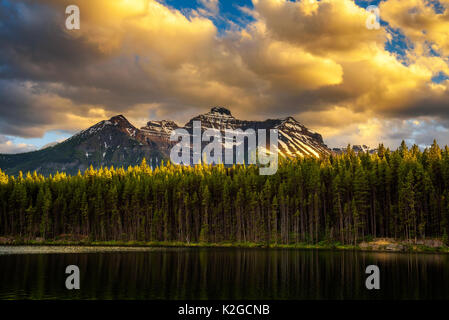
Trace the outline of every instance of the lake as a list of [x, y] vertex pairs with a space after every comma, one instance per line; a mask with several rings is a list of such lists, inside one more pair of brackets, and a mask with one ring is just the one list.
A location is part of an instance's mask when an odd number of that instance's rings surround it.
[[[440, 254], [398, 253], [279, 249], [199, 248], [55, 247], [0, 246], [0, 299], [175, 299], [190, 300], [211, 299], [215, 300], [226, 299], [280, 299], [284, 300], [335, 299], [449, 299], [449, 255]], [[81, 290], [66, 290], [65, 285], [65, 268], [69, 265], [78, 265], [81, 275]], [[380, 267], [380, 290], [367, 290], [365, 286], [365, 267], [374, 264]]]

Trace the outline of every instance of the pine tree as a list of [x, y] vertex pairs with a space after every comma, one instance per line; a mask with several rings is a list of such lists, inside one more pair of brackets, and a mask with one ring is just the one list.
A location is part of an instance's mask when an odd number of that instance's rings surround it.
[[90, 168], [74, 176], [58, 173], [45, 177], [35, 172], [10, 176], [0, 170], [0, 235], [31, 239], [37, 236], [53, 240], [67, 233], [80, 238], [88, 237], [92, 240], [119, 240], [205, 242], [244, 241], [284, 244], [303, 241], [314, 243], [324, 240], [356, 243], [368, 236], [376, 236], [412, 239], [431, 237], [447, 240], [449, 229], [449, 148], [442, 149], [434, 142], [432, 146], [421, 152], [415, 144], [410, 150], [404, 142], [395, 152], [380, 146], [377, 154], [356, 153], [349, 146], [347, 154], [318, 158], [281, 159], [277, 173], [271, 176], [260, 176], [255, 165], [239, 165], [231, 167], [204, 165], [193, 167], [176, 166], [168, 163], [153, 170], [144, 161], [139, 165], [127, 168]]

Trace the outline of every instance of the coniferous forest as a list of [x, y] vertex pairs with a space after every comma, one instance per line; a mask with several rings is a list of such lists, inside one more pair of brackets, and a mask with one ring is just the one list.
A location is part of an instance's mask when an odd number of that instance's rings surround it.
[[442, 149], [435, 143], [421, 152], [416, 145], [409, 149], [404, 142], [395, 152], [380, 146], [376, 154], [354, 153], [350, 147], [341, 155], [332, 155], [323, 159], [303, 158], [281, 160], [276, 175], [261, 176], [257, 167], [240, 165], [232, 167], [200, 165], [195, 167], [176, 166], [169, 163], [152, 170], [143, 160], [142, 165], [128, 168], [91, 168], [74, 176], [59, 173], [45, 177], [36, 173], [21, 174], [17, 177], [9, 176], [0, 171], [0, 236], [19, 237], [23, 239], [55, 239], [63, 235], [74, 235], [97, 241], [122, 241], [233, 242], [246, 242], [288, 244], [303, 242], [337, 241], [343, 244], [354, 244], [370, 237], [386, 237], [413, 240], [429, 237], [440, 237], [446, 241], [449, 230], [449, 147]]

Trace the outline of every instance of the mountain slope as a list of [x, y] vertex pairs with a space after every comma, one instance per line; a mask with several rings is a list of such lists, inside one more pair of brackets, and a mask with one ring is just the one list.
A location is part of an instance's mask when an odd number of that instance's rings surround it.
[[[104, 120], [60, 143], [34, 152], [11, 155], [0, 155], [0, 168], [10, 174], [16, 174], [20, 171], [36, 171], [46, 175], [60, 170], [75, 175], [79, 170], [83, 171], [91, 165], [95, 167], [106, 166], [126, 166], [139, 164], [145, 156], [149, 165], [156, 166], [164, 159], [169, 159], [171, 147], [178, 142], [170, 142], [170, 135], [173, 130], [179, 128], [184, 128], [191, 133], [192, 131], [193, 121], [201, 121], [202, 131], [211, 128], [219, 129], [224, 135], [224, 130], [237, 130], [278, 129], [278, 134], [280, 155], [285, 157], [300, 156], [311, 156], [318, 157], [331, 153], [318, 133], [313, 132], [291, 117], [283, 119], [270, 119], [263, 121], [251, 121], [235, 119], [227, 108], [219, 107], [213, 107], [209, 112], [195, 117], [186, 123], [184, 127], [179, 127], [175, 122], [167, 120], [157, 121], [149, 121], [146, 126], [139, 129], [135, 127], [122, 115], [115, 116], [108, 120]], [[224, 146], [229, 144], [225, 141]]]
[[[279, 133], [278, 139], [279, 141], [279, 151], [281, 155], [289, 157], [292, 156], [313, 156], [318, 157], [325, 154], [330, 154], [331, 152], [324, 143], [321, 135], [311, 131], [292, 117], [288, 117], [284, 119], [270, 119], [263, 121], [251, 121], [241, 120], [234, 118], [228, 109], [221, 107], [213, 107], [208, 113], [200, 115], [190, 120], [184, 127], [190, 132], [194, 121], [201, 121], [202, 130], [209, 128], [214, 128], [219, 130], [223, 133], [225, 129], [232, 130], [242, 130], [253, 129], [257, 132], [258, 129], [277, 129]], [[267, 131], [267, 137], [270, 135]]]
[[147, 137], [138, 129], [133, 126], [122, 116], [117, 116], [108, 120], [102, 121], [62, 142], [51, 147], [36, 151], [27, 153], [11, 155], [0, 155], [0, 168], [10, 174], [16, 174], [20, 171], [35, 171], [45, 174], [55, 173], [57, 171], [63, 171], [68, 173], [75, 174], [79, 170], [83, 171], [91, 165], [95, 167], [106, 166], [123, 166], [134, 165], [138, 163], [145, 157], [156, 165], [165, 157], [159, 150], [146, 141]]

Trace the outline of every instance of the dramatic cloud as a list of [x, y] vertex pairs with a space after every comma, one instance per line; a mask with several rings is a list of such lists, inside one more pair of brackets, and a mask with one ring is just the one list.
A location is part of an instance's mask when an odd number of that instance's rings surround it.
[[[400, 29], [405, 36], [411, 40], [415, 47], [417, 52], [423, 54], [428, 54], [430, 49], [440, 54], [447, 56], [449, 53], [449, 12], [447, 9], [449, 5], [449, 0], [430, 1], [418, 0], [410, 0], [406, 1], [396, 0], [390, 0], [379, 5], [382, 13], [382, 17], [390, 22], [391, 27]], [[436, 7], [439, 2], [442, 8]]]
[[[395, 147], [401, 139], [422, 144], [428, 143], [426, 135], [441, 139], [441, 143], [447, 143], [449, 118], [449, 80], [432, 81], [438, 76], [449, 74], [449, 1], [443, 0], [437, 8], [426, 0], [401, 1], [389, 0], [380, 3], [380, 17], [385, 22], [379, 30], [370, 30], [365, 26], [370, 14], [351, 0], [292, 1], [280, 0], [253, 0], [253, 8], [241, 8], [243, 13], [252, 17], [246, 25], [238, 28], [230, 22], [228, 30], [219, 30], [213, 21], [222, 19], [218, 0], [201, 0], [197, 9], [179, 11], [155, 0], [91, 0], [68, 1], [61, 0], [19, 1], [3, 1], [0, 6], [0, 134], [36, 138], [51, 130], [80, 130], [100, 120], [121, 113], [140, 126], [148, 119], [173, 118], [181, 123], [214, 105], [227, 105], [237, 117], [256, 118], [295, 116], [306, 125], [322, 133], [326, 141], [333, 146], [354, 143], [375, 144], [382, 141]], [[65, 30], [65, 6], [77, 3], [81, 12], [81, 30]], [[387, 44], [400, 45], [404, 42], [403, 53], [387, 49]]]

